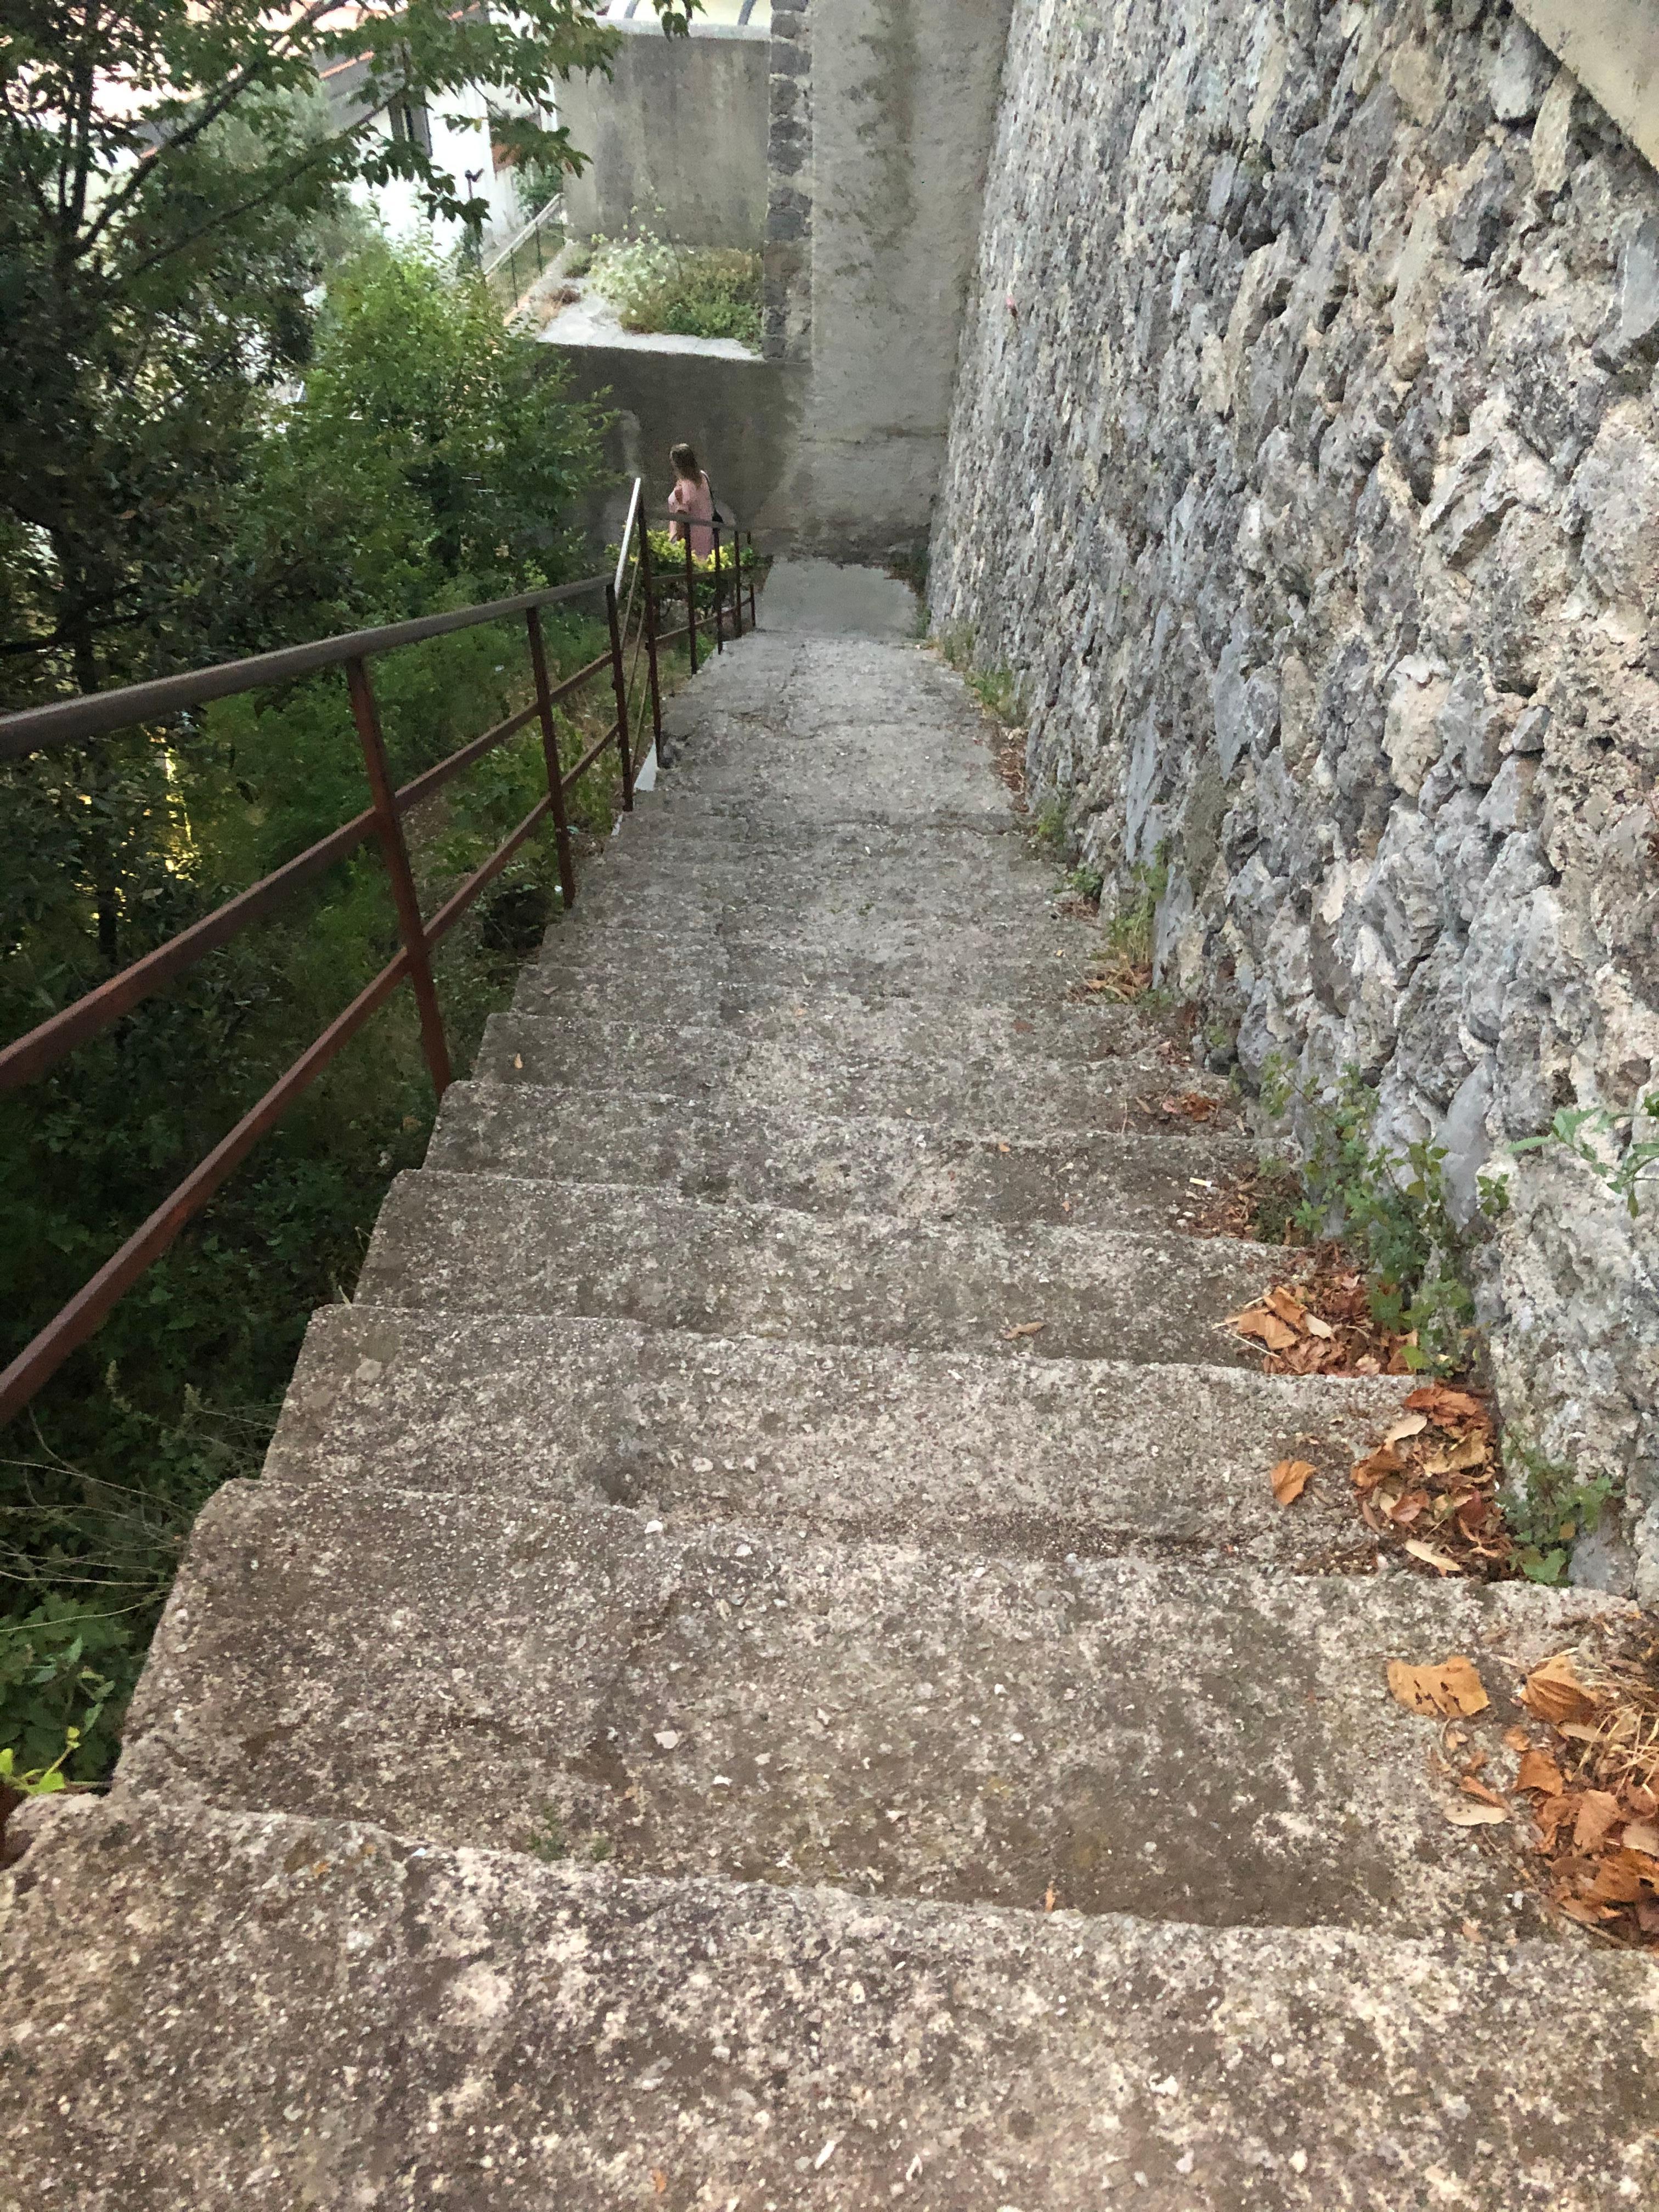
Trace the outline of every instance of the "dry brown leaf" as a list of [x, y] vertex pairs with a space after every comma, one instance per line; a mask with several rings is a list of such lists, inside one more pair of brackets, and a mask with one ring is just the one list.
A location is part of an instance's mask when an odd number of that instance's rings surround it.
[[1659, 1862], [1659, 1827], [1644, 1820], [1628, 1822], [1624, 1831], [1622, 1841], [1625, 1849], [1644, 1854]]
[[1460, 1787], [1465, 1793], [1484, 1803], [1507, 1810], [1504, 1800], [1486, 1785], [1478, 1780], [1471, 1774], [1465, 1774], [1460, 1779]]
[[1425, 1473], [1437, 1476], [1468, 1470], [1485, 1464], [1489, 1455], [1488, 1440], [1480, 1431], [1471, 1431], [1454, 1444], [1437, 1449], [1422, 1462]]
[[1504, 1745], [1513, 1752], [1524, 1754], [1532, 1748], [1531, 1740], [1525, 1730], [1518, 1726], [1513, 1725], [1504, 1730], [1503, 1739]]
[[1421, 1433], [1428, 1425], [1426, 1415], [1419, 1412], [1406, 1413], [1394, 1422], [1385, 1432], [1384, 1444], [1390, 1447], [1405, 1439]]
[[1607, 1791], [1592, 1790], [1585, 1791], [1577, 1801], [1572, 1844], [1577, 1852], [1595, 1851], [1611, 1831], [1625, 1817], [1619, 1799]]
[[1050, 1913], [1054, 1911], [1056, 1901], [1056, 1891], [1051, 1884], [1045, 1891], [1043, 1907], [1045, 1913]]
[[1571, 1654], [1559, 1653], [1528, 1674], [1521, 1700], [1543, 1720], [1556, 1725], [1580, 1721], [1595, 1709], [1595, 1701], [1577, 1675]]
[[1515, 1787], [1519, 1790], [1536, 1790], [1553, 1796], [1559, 1794], [1565, 1787], [1564, 1778], [1555, 1761], [1547, 1752], [1528, 1747], [1521, 1760]]
[[1298, 1459], [1286, 1459], [1280, 1462], [1271, 1470], [1270, 1480], [1274, 1497], [1281, 1506], [1288, 1506], [1295, 1502], [1317, 1470], [1311, 1463]]
[[1356, 1463], [1352, 1470], [1352, 1479], [1357, 1486], [1364, 1489], [1371, 1488], [1388, 1475], [1405, 1472], [1407, 1463], [1386, 1445]]
[[654, 2193], [660, 2195], [665, 2193], [668, 2187], [668, 2176], [664, 2170], [658, 2168], [652, 2168], [650, 2176]]
[[1046, 1322], [1037, 1321], [1012, 1326], [1005, 1332], [1005, 1340], [1008, 1341], [1033, 1337], [1046, 1327]]
[[1471, 1827], [1504, 1823], [1510, 1817], [1503, 1806], [1476, 1802], [1461, 1803], [1442, 1805], [1443, 1817], [1451, 1824], [1462, 1827]]
[[1420, 1540], [1412, 1539], [1406, 1542], [1404, 1548], [1408, 1554], [1432, 1566], [1442, 1577], [1462, 1573], [1461, 1565], [1449, 1554]]
[[1240, 1334], [1260, 1340], [1271, 1351], [1281, 1351], [1297, 1341], [1297, 1332], [1263, 1305], [1255, 1305], [1226, 1320]]
[[1414, 1665], [1395, 1659], [1387, 1662], [1388, 1687], [1401, 1704], [1414, 1712], [1446, 1717], [1474, 1715], [1488, 1708], [1490, 1698], [1472, 1662], [1463, 1655], [1453, 1655], [1437, 1664]]
[[1438, 1382], [1421, 1386], [1409, 1394], [1405, 1401], [1407, 1409], [1424, 1412], [1440, 1423], [1469, 1419], [1486, 1421], [1491, 1418], [1484, 1403], [1469, 1395]]
[[1310, 1334], [1322, 1340], [1329, 1341], [1334, 1340], [1336, 1333], [1333, 1326], [1315, 1314], [1309, 1313], [1304, 1316], [1304, 1327]]
[[1273, 1288], [1261, 1302], [1284, 1322], [1299, 1333], [1305, 1328], [1307, 1315], [1303, 1303], [1288, 1289], [1283, 1285]]

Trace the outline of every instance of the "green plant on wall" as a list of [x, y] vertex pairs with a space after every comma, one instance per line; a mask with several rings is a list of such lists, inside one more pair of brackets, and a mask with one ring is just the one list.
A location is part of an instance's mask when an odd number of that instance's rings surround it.
[[1579, 1536], [1594, 1528], [1619, 1486], [1609, 1475], [1580, 1478], [1571, 1468], [1550, 1459], [1511, 1432], [1504, 1437], [1504, 1455], [1510, 1487], [1504, 1508], [1518, 1547], [1516, 1563], [1527, 1578], [1549, 1586], [1564, 1583], [1571, 1559], [1571, 1547]]
[[[1629, 1115], [1614, 1116], [1601, 1107], [1561, 1109], [1556, 1113], [1547, 1133], [1516, 1142], [1508, 1148], [1512, 1157], [1553, 1147], [1566, 1152], [1590, 1170], [1635, 1218], [1639, 1212], [1638, 1185], [1653, 1182], [1659, 1169], [1659, 1139], [1635, 1137], [1635, 1121], [1659, 1121], [1659, 1091], [1650, 1091], [1639, 1099]], [[1601, 1146], [1618, 1146], [1621, 1127], [1629, 1132], [1617, 1158], [1608, 1161]], [[1501, 1186], [1500, 1177], [1483, 1178], [1483, 1188]]]
[[630, 240], [592, 241], [585, 269], [592, 289], [611, 302], [626, 330], [732, 340], [757, 348], [761, 337], [763, 265], [759, 252], [733, 248], [688, 249], [657, 237], [644, 236]]
[[1419, 1139], [1396, 1153], [1373, 1139], [1377, 1096], [1356, 1069], [1346, 1069], [1329, 1097], [1314, 1097], [1278, 1058], [1270, 1058], [1260, 1079], [1261, 1105], [1275, 1119], [1299, 1101], [1310, 1144], [1302, 1169], [1304, 1196], [1290, 1213], [1291, 1224], [1308, 1242], [1338, 1234], [1364, 1263], [1371, 1315], [1380, 1327], [1417, 1339], [1404, 1347], [1403, 1358], [1414, 1371], [1449, 1372], [1466, 1363], [1474, 1322], [1474, 1299], [1462, 1274], [1466, 1242], [1449, 1212], [1443, 1177], [1446, 1148]]

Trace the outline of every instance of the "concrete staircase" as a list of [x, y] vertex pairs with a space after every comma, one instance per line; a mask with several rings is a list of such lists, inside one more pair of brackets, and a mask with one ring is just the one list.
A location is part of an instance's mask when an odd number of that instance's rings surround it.
[[[1432, 1728], [1387, 1694], [1386, 1660], [1474, 1656], [1494, 1703], [1472, 1729], [1500, 1762], [1518, 1669], [1570, 1640], [1607, 1600], [1376, 1573], [1346, 1501], [1347, 1462], [1399, 1403], [1398, 1382], [1263, 1378], [1218, 1320], [1273, 1279], [1274, 1254], [1191, 1233], [1206, 1186], [1249, 1156], [1235, 1129], [1168, 1123], [1157, 1101], [1196, 1079], [1154, 1017], [1086, 1003], [1073, 988], [1097, 942], [1016, 827], [981, 724], [956, 678], [900, 642], [763, 632], [725, 655], [673, 708], [674, 771], [615, 839], [443, 1113], [427, 1164], [388, 1198], [355, 1301], [315, 1317], [262, 1482], [231, 1486], [204, 1513], [137, 1701], [112, 1798], [50, 1821], [15, 1874], [6, 1934], [0, 2208], [763, 2211], [793, 2206], [1520, 2212], [1659, 2206], [1659, 1972], [1547, 1923], [1502, 1843], [1448, 1823]], [[1273, 1504], [1267, 1470], [1292, 1452], [1322, 1470], [1295, 1509]]]

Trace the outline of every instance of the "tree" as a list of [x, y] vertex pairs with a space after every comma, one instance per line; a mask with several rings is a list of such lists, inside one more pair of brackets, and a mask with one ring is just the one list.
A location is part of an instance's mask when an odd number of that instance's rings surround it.
[[[404, 176], [422, 185], [433, 210], [473, 219], [482, 210], [414, 136], [377, 137], [369, 118], [396, 97], [435, 103], [472, 84], [534, 107], [573, 70], [605, 69], [618, 35], [596, 20], [592, 0], [519, 0], [511, 15], [453, 11], [447, 0], [313, 0], [283, 16], [261, 0], [3, 0], [0, 46], [0, 386], [9, 396], [0, 437], [0, 552], [9, 556], [0, 677], [9, 703], [157, 672], [216, 649], [227, 612], [247, 608], [213, 590], [214, 560], [224, 540], [223, 501], [243, 474], [259, 388], [292, 374], [308, 354], [314, 227], [348, 178]], [[365, 115], [342, 127], [329, 124], [314, 97], [319, 63], [343, 57], [367, 60]], [[499, 140], [546, 166], [579, 166], [566, 134], [517, 114], [494, 125]], [[684, 33], [701, 0], [652, 0], [665, 32]]]

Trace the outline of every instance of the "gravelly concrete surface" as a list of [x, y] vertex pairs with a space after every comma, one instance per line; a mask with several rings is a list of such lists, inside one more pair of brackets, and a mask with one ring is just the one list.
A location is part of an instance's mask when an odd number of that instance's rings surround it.
[[1052, 2212], [1625, 2212], [1659, 2197], [1659, 1984], [1643, 1961], [1581, 1950], [1409, 1942], [1325, 1929], [1230, 1929], [862, 1899], [826, 1890], [619, 1878], [611, 1869], [440, 1848], [363, 1826], [149, 1807], [38, 1847], [0, 1942], [4, 1979], [33, 1992], [8, 2033], [0, 2206], [97, 2212], [240, 2212], [267, 2204], [343, 2212], [616, 2212], [619, 2206], [831, 2211], [901, 2203], [949, 2212], [1043, 2206]]
[[[1248, 1161], [1221, 1086], [1199, 1084], [1170, 1017], [1081, 1004], [1077, 987], [1108, 945], [1021, 830], [962, 682], [917, 648], [867, 638], [762, 635], [727, 654], [669, 709], [665, 781], [600, 856], [444, 1111], [428, 1165], [391, 1194], [353, 1304], [315, 1317], [262, 1482], [230, 1485], [203, 1513], [132, 1713], [114, 1794], [92, 1810], [46, 1814], [0, 1895], [0, 2212], [396, 2212], [927, 2207], [933, 2212], [1619, 2212], [1659, 2204], [1659, 1975], [1544, 1921], [1524, 1882], [1518, 1830], [1455, 1826], [1430, 1759], [1437, 1731], [1390, 1698], [1385, 1662], [1471, 1655], [1493, 1702], [1469, 1729], [1503, 1780], [1518, 1668], [1583, 1633], [1608, 1601], [1584, 1594], [1444, 1586], [1384, 1564], [1353, 1513], [1348, 1473], [1407, 1385], [1267, 1377], [1221, 1318], [1295, 1263], [1283, 1250], [1192, 1235], [1199, 1196]], [[1267, 1471], [1290, 1455], [1319, 1470], [1296, 1507], [1273, 1503]], [[1220, 1109], [1200, 1126], [1161, 1103], [1197, 1087]]]

